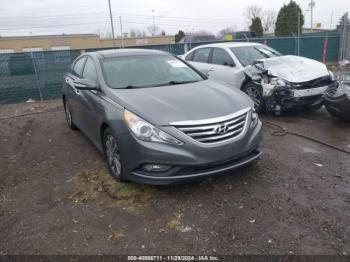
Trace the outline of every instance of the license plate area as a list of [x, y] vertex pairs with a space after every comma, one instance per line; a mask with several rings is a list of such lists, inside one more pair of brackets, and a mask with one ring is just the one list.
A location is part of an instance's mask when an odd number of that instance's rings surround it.
[[297, 89], [292, 90], [293, 92], [293, 97], [306, 97], [318, 95], [322, 95], [327, 91], [328, 87], [329, 86], [324, 86], [326, 87], [310, 88], [312, 89], [295, 90]]

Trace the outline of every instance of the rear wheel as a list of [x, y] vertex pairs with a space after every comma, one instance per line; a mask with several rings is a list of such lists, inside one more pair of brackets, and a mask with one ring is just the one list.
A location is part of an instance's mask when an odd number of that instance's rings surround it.
[[120, 153], [116, 138], [115, 137], [111, 132], [109, 128], [107, 128], [104, 133], [103, 140], [103, 147], [108, 169], [111, 175], [118, 181], [122, 182], [124, 181], [123, 177], [123, 173], [122, 162]]
[[73, 122], [72, 116], [69, 103], [66, 99], [63, 100], [65, 113], [67, 123], [70, 129], [72, 130], [76, 130], [78, 129], [76, 125]]
[[252, 100], [254, 104], [254, 108], [257, 113], [261, 113], [265, 112], [266, 108], [265, 109], [265, 104], [263, 96], [262, 87], [259, 85], [252, 83], [247, 83], [242, 89], [242, 91], [246, 93]]

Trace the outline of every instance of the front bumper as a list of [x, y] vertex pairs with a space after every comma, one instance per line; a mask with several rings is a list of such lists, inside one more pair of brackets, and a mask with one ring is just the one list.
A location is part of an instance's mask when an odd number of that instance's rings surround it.
[[[147, 142], [142, 141], [136, 138], [130, 133], [125, 133], [117, 137], [120, 150], [123, 169], [123, 175], [125, 179], [141, 183], [163, 185], [172, 184], [195, 179], [206, 176], [215, 175], [226, 172], [245, 165], [261, 157], [262, 153], [261, 145], [262, 141], [262, 133], [261, 129], [262, 125], [259, 120], [258, 123], [254, 128], [248, 128], [240, 140], [211, 145], [204, 145], [196, 142], [184, 134], [177, 133], [176, 137], [183, 141], [184, 145], [173, 145], [161, 143]], [[168, 165], [173, 168], [165, 172], [147, 172], [142, 169], [142, 165], [153, 164]], [[170, 132], [171, 127], [163, 128], [163, 130], [175, 136], [175, 134]]]
[[285, 88], [285, 87], [281, 88], [277, 88], [273, 91], [272, 95], [264, 97], [266, 106], [268, 111], [283, 111], [299, 107], [309, 106], [313, 107], [317, 107], [323, 105], [323, 97], [326, 92], [332, 92], [332, 90], [337, 90], [338, 84], [335, 80], [332, 84], [325, 86], [311, 88], [305, 89]]

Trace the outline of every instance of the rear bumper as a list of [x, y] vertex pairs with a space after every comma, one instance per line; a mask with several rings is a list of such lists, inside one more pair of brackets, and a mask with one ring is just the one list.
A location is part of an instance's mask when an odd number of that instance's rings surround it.
[[[257, 148], [252, 151], [241, 156], [241, 157], [234, 159], [221, 163], [214, 163], [208, 164], [204, 166], [186, 167], [179, 170], [179, 172], [172, 176], [158, 177], [153, 176], [145, 174], [146, 173], [136, 171], [132, 173], [132, 180], [137, 182], [149, 184], [164, 185], [174, 184], [197, 179], [208, 176], [212, 176], [222, 174], [231, 171], [249, 164], [254, 161], [260, 159], [263, 153], [261, 148]], [[186, 171], [187, 170], [193, 170], [191, 171]]]

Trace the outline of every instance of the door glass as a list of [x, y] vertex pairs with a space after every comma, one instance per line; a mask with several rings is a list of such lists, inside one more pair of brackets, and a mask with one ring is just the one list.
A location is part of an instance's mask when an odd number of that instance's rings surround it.
[[80, 59], [74, 64], [72, 71], [72, 73], [76, 76], [80, 77], [82, 72], [83, 67], [86, 59], [86, 57], [84, 57]]
[[194, 62], [197, 62], [208, 63], [209, 54], [210, 52], [210, 48], [200, 48], [202, 49], [197, 49], [194, 54], [193, 59]]
[[91, 80], [95, 82], [97, 82], [97, 75], [95, 65], [92, 59], [89, 57], [86, 62], [83, 73], [83, 78], [85, 78]]
[[223, 65], [232, 65], [234, 64], [231, 58], [228, 53], [224, 50], [220, 48], [215, 48], [213, 49], [212, 60], [212, 64]]

